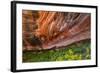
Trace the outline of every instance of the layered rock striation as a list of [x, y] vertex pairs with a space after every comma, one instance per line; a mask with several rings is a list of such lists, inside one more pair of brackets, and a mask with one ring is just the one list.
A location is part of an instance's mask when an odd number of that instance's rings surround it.
[[39, 50], [52, 49], [61, 47], [70, 45], [70, 44], [83, 40], [90, 39], [91, 21], [91, 15], [88, 13], [84, 13], [68, 12], [54, 12], [50, 11], [52, 12], [46, 11], [35, 11], [23, 10], [23, 14], [22, 12], [23, 18], [22, 16], [23, 24], [23, 50]]

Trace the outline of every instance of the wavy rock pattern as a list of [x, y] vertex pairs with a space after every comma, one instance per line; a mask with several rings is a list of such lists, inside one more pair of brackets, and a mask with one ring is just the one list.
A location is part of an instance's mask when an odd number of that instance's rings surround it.
[[84, 13], [68, 12], [57, 12], [41, 11], [33, 11], [23, 10], [22, 16], [23, 14], [23, 20], [22, 18], [23, 22], [23, 50], [38, 50], [51, 49], [60, 47], [69, 45], [76, 42], [83, 40], [90, 39], [90, 38], [91, 16], [89, 13]]

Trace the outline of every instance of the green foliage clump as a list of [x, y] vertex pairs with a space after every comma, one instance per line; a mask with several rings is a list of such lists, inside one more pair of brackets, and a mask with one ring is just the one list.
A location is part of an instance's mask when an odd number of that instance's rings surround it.
[[44, 51], [38, 52], [23, 52], [23, 62], [39, 62], [54, 61], [62, 61], [77, 60], [82, 60], [91, 59], [91, 52], [90, 45], [90, 41], [84, 41], [70, 45], [66, 47], [61, 48], [53, 50]]

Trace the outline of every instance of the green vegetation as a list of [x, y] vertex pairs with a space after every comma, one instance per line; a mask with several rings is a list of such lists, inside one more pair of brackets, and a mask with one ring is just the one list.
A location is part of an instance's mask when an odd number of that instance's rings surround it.
[[23, 62], [39, 62], [54, 61], [60, 61], [75, 60], [80, 60], [91, 59], [91, 55], [90, 57], [91, 54], [90, 43], [89, 39], [88, 41], [83, 41], [70, 45], [66, 47], [61, 48], [53, 50], [44, 51], [38, 52], [23, 52]]

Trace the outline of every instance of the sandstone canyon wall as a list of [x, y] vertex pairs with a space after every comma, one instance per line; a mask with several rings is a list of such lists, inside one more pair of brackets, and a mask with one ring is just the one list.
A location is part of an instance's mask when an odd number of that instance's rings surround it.
[[22, 29], [23, 35], [23, 50], [39, 50], [52, 49], [61, 47], [70, 45], [70, 44], [80, 41], [88, 39], [90, 39], [91, 21], [91, 15], [88, 13], [84, 13], [68, 12], [61, 12], [39, 11], [23, 10], [22, 15], [23, 16], [22, 19], [23, 24], [22, 22], [23, 30]]

